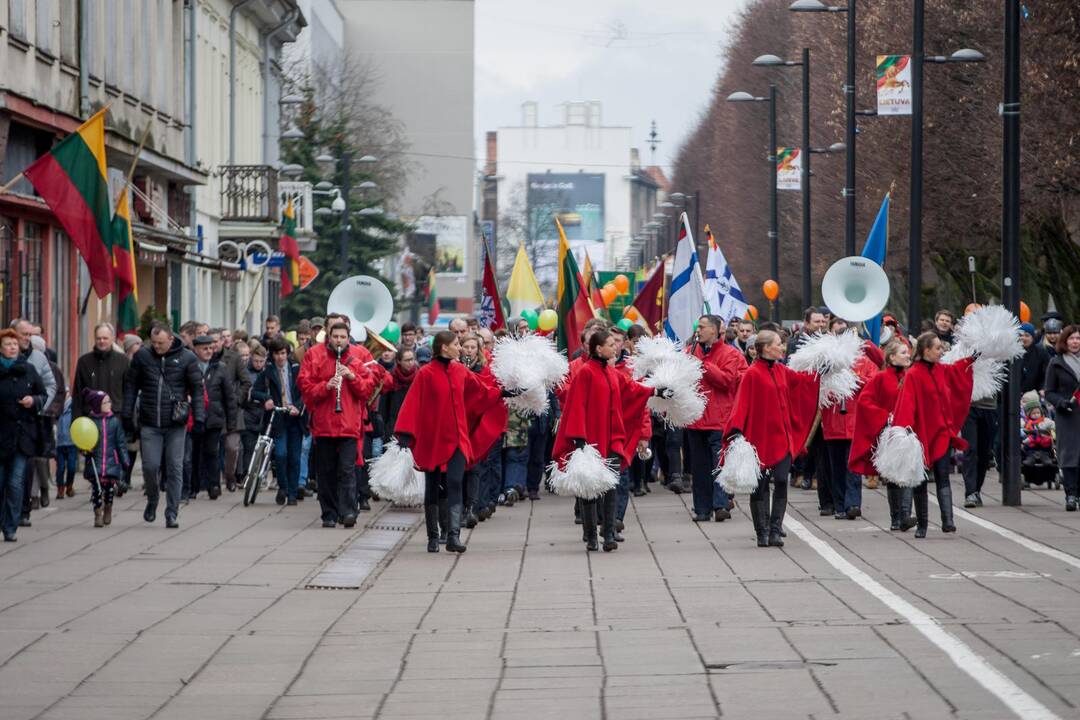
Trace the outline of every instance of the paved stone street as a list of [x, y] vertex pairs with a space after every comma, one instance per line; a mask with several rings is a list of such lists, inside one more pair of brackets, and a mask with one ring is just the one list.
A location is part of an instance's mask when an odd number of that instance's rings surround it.
[[[374, 528], [323, 530], [311, 498], [295, 508], [278, 508], [267, 493], [255, 507], [243, 508], [236, 493], [213, 502], [201, 498], [183, 510], [179, 532], [142, 523], [140, 493], [125, 495], [111, 528], [93, 529], [87, 490], [34, 514], [34, 526], [0, 549], [0, 718], [30, 718], [448, 718], [812, 718], [1077, 717], [1080, 691], [1080, 514], [1065, 514], [1059, 492], [1025, 492], [1023, 509], [1001, 508], [992, 476], [985, 507], [974, 512], [995, 525], [981, 526], [959, 513], [956, 536], [941, 535], [934, 503], [928, 539], [890, 533], [883, 491], [866, 491], [859, 522], [817, 517], [815, 493], [793, 490], [786, 548], [757, 549], [744, 511], [730, 522], [694, 525], [681, 498], [661, 489], [634, 501], [627, 518], [626, 541], [615, 554], [585, 554], [568, 500], [552, 496], [504, 509], [466, 536], [466, 555], [427, 554], [421, 532], [404, 533], [421, 515], [379, 507], [366, 519]], [[320, 570], [325, 577], [370, 576], [357, 590], [309, 589]], [[964, 673], [956, 662], [982, 666]]]

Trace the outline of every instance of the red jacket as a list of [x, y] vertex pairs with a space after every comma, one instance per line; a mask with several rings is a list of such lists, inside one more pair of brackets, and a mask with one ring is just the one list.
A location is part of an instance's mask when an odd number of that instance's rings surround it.
[[871, 460], [879, 436], [888, 424], [888, 420], [894, 409], [903, 377], [906, 369], [890, 366], [876, 373], [860, 391], [854, 413], [854, 430], [848, 464], [850, 472], [863, 475], [877, 475], [878, 471]]
[[[641, 424], [628, 423], [625, 428], [627, 435], [626, 446], [629, 454], [635, 452], [638, 441], [643, 438], [649, 439], [652, 434], [652, 425], [650, 409], [646, 405], [642, 410]], [[623, 378], [623, 385], [635, 382], [632, 375], [631, 368], [625, 357], [613, 366]], [[626, 408], [626, 401], [634, 397], [633, 392], [623, 392], [624, 410], [628, 412], [631, 408]]]
[[312, 347], [305, 353], [298, 379], [299, 388], [310, 416], [310, 432], [313, 437], [348, 437], [361, 438], [364, 432], [363, 427], [367, 414], [366, 406], [375, 386], [375, 380], [370, 365], [365, 365], [364, 354], [370, 359], [370, 354], [363, 348], [350, 345], [343, 354], [340, 362], [355, 374], [352, 380], [343, 380], [341, 396], [342, 412], [335, 412], [336, 392], [327, 387], [327, 382], [334, 376], [336, 354], [324, 343]]
[[552, 455], [562, 462], [575, 448], [573, 440], [582, 440], [595, 446], [602, 457], [619, 456], [627, 466], [635, 449], [628, 444], [636, 432], [640, 438], [641, 418], [653, 389], [629, 379], [605, 361], [593, 358], [581, 363], [567, 390]]
[[906, 373], [898, 395], [892, 422], [894, 427], [909, 427], [915, 432], [923, 446], [925, 465], [929, 467], [948, 452], [949, 448], [966, 449], [968, 445], [959, 435], [969, 411], [973, 381], [972, 370], [973, 361], [969, 356], [951, 365], [916, 361]]
[[855, 413], [858, 399], [864, 386], [879, 370], [880, 366], [875, 364], [864, 354], [857, 359], [852, 369], [859, 380], [859, 388], [853, 397], [844, 403], [837, 403], [827, 408], [822, 409], [822, 418], [821, 423], [824, 440], [852, 440], [856, 427]]
[[[491, 405], [469, 401], [467, 396], [466, 401], [467, 419], [475, 463], [483, 460], [506, 430], [509, 414], [506, 404], [502, 402]], [[490, 364], [486, 364], [479, 372], [470, 371], [490, 389], [497, 391], [501, 398], [501, 389], [491, 370]]]
[[[477, 416], [493, 409], [496, 404], [500, 404], [501, 390], [493, 382], [490, 386], [459, 362], [437, 358], [420, 368], [398, 413], [394, 432], [411, 448], [416, 466], [423, 471], [432, 471], [444, 467], [458, 449], [462, 451], [468, 466], [474, 464], [478, 458], [470, 437], [469, 415]], [[505, 422], [499, 433], [505, 429]]]
[[703, 369], [701, 388], [706, 398], [705, 411], [699, 420], [687, 427], [692, 430], [724, 430], [731, 413], [741, 378], [747, 370], [748, 365], [742, 353], [732, 346], [718, 341], [712, 345], [707, 354], [701, 344], [694, 344], [691, 354], [702, 361]]
[[772, 467], [789, 455], [793, 460], [802, 453], [818, 407], [819, 379], [816, 374], [799, 373], [778, 362], [756, 359], [742, 377], [735, 399], [735, 403], [725, 429], [725, 436], [738, 431], [756, 448], [762, 468]]

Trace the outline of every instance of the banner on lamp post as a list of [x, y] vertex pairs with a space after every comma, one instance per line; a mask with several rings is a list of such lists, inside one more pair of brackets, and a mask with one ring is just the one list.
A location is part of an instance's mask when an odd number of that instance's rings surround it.
[[911, 55], [878, 55], [876, 65], [877, 115], [912, 115]]
[[777, 173], [777, 190], [801, 190], [802, 158], [801, 148], [796, 147], [778, 147], [776, 151]]

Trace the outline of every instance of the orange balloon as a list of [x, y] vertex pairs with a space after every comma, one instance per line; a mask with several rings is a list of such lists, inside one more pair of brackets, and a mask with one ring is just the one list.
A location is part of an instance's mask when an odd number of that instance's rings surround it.
[[1026, 323], [1030, 322], [1031, 316], [1031, 312], [1029, 306], [1025, 302], [1021, 301], [1020, 303], [1019, 316], [1022, 323]]
[[758, 309], [753, 305], [749, 305], [746, 313], [744, 317], [748, 320], [755, 321], [758, 319], [759, 315]]
[[641, 317], [637, 310], [632, 306], [625, 308], [622, 316], [632, 321], [636, 321]]
[[614, 284], [619, 294], [626, 294], [629, 292], [630, 284], [629, 278], [622, 274], [615, 276]]
[[770, 302], [775, 301], [779, 294], [779, 284], [774, 280], [770, 279], [763, 282], [762, 289], [765, 296]]
[[982, 306], [976, 303], [971, 303], [966, 306], [964, 311], [964, 315], [968, 315], [976, 310]]
[[607, 284], [601, 290], [601, 297], [606, 305], [610, 305], [617, 297], [618, 293], [612, 284]]

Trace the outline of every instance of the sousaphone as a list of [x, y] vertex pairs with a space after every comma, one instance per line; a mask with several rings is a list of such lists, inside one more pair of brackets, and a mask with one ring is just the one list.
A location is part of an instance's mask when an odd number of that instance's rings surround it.
[[383, 343], [390, 345], [379, 336], [375, 330], [385, 328], [393, 314], [393, 300], [389, 289], [382, 283], [373, 277], [360, 275], [347, 278], [337, 285], [330, 294], [327, 305], [327, 314], [336, 313], [349, 317], [352, 339], [358, 342], [366, 342], [370, 334]]
[[822, 281], [822, 298], [834, 317], [838, 317], [854, 323], [861, 322], [876, 317], [886, 306], [890, 293], [890, 286], [888, 278], [881, 266], [872, 260], [859, 256], [850, 256], [842, 259], [830, 266]]

